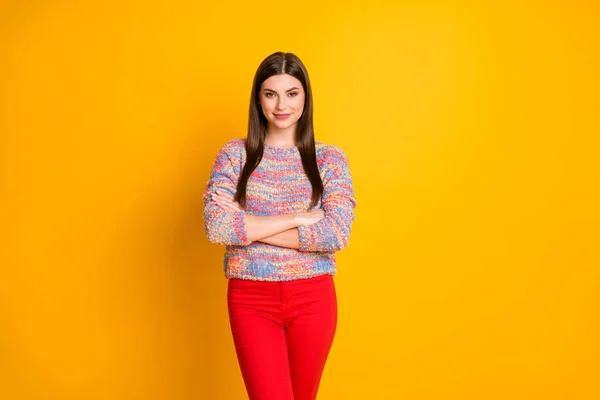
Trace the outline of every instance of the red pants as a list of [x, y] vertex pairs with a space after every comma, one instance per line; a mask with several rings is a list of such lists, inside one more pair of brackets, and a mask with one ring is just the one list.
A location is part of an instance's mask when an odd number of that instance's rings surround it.
[[256, 281], [233, 278], [228, 280], [227, 298], [230, 323], [239, 364], [246, 388], [250, 400], [315, 400], [322, 374], [335, 334], [337, 322], [337, 300], [333, 276], [327, 274], [311, 278], [288, 281]]

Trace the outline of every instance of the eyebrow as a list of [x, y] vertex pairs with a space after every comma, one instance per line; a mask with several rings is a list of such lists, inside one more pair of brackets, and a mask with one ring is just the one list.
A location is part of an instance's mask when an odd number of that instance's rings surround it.
[[[288, 92], [289, 92], [293, 90], [299, 90], [299, 88], [295, 87], [292, 88], [285, 91]], [[265, 88], [264, 91], [266, 91], [275, 92], [275, 91], [271, 89]]]

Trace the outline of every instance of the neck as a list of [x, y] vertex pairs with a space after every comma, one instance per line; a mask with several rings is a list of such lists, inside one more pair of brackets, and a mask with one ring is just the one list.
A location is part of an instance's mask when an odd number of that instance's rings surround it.
[[295, 146], [295, 135], [294, 126], [284, 130], [268, 129], [265, 135], [265, 143], [270, 146], [277, 147], [290, 147]]

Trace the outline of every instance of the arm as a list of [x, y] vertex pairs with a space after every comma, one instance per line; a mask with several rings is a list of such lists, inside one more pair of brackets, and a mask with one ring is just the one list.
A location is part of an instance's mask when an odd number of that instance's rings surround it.
[[299, 213], [269, 216], [255, 216], [247, 214], [242, 209], [238, 210], [227, 207], [222, 207], [211, 195], [219, 191], [233, 197], [237, 186], [238, 176], [235, 172], [229, 154], [233, 149], [229, 142], [219, 150], [203, 195], [205, 231], [210, 242], [228, 245], [247, 245], [257, 240], [265, 238], [296, 227], [303, 222]]
[[[320, 219], [324, 217], [324, 212], [320, 209], [308, 212], [297, 212], [289, 215], [256, 216], [245, 214], [245, 224], [249, 239], [253, 241], [258, 241], [283, 247], [299, 248], [299, 236], [296, 226], [315, 223], [317, 220], [313, 221], [316, 215]], [[241, 211], [245, 211], [237, 201], [235, 201], [234, 196], [227, 193], [222, 193], [219, 189], [218, 192], [211, 194], [212, 198], [224, 209], [232, 212]], [[304, 215], [311, 214], [306, 218]]]
[[249, 238], [253, 241], [261, 241], [266, 243], [275, 244], [268, 242], [274, 240], [281, 243], [282, 238], [288, 238], [290, 237], [288, 232], [293, 231], [301, 223], [298, 214], [294, 213], [295, 214], [285, 214], [269, 216], [257, 216], [246, 214], [245, 217], [245, 223]]
[[235, 173], [228, 152], [234, 150], [228, 141], [219, 151], [217, 155], [208, 181], [206, 185], [203, 197], [204, 211], [204, 225], [207, 236], [210, 242], [219, 244], [232, 245], [247, 245], [251, 243], [248, 233], [245, 221], [245, 211], [233, 211], [224, 209], [215, 201], [211, 195], [219, 190], [232, 195], [235, 193], [237, 184], [238, 177]]
[[287, 230], [265, 238], [261, 239], [260, 242], [278, 246], [280, 247], [293, 248], [298, 249], [300, 245], [298, 229], [296, 227], [291, 229]]
[[355, 218], [354, 208], [357, 204], [354, 193], [348, 160], [344, 152], [332, 145], [324, 156], [325, 171], [323, 180], [324, 190], [322, 198], [322, 207], [326, 216], [316, 223], [309, 225], [302, 225], [298, 227], [299, 241], [299, 251], [305, 252], [312, 251], [336, 251], [344, 249], [348, 245], [352, 222]]

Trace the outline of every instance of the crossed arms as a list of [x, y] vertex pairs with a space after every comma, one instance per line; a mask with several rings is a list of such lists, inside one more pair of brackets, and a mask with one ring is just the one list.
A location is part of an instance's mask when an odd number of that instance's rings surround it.
[[354, 209], [356, 205], [347, 157], [342, 150], [334, 146], [328, 146], [323, 157], [323, 180], [324, 190], [322, 198], [324, 217], [314, 223], [307, 224], [305, 213], [301, 213], [261, 216], [250, 215], [241, 209], [224, 208], [215, 198], [215, 193], [220, 192], [232, 198], [237, 186], [237, 176], [234, 171], [232, 160], [236, 157], [231, 153], [233, 149], [226, 144], [218, 153], [203, 195], [204, 211], [204, 225], [209, 242], [229, 245], [250, 245], [254, 240], [283, 247], [295, 248], [301, 251], [337, 251], [347, 247], [352, 223], [355, 218]]

